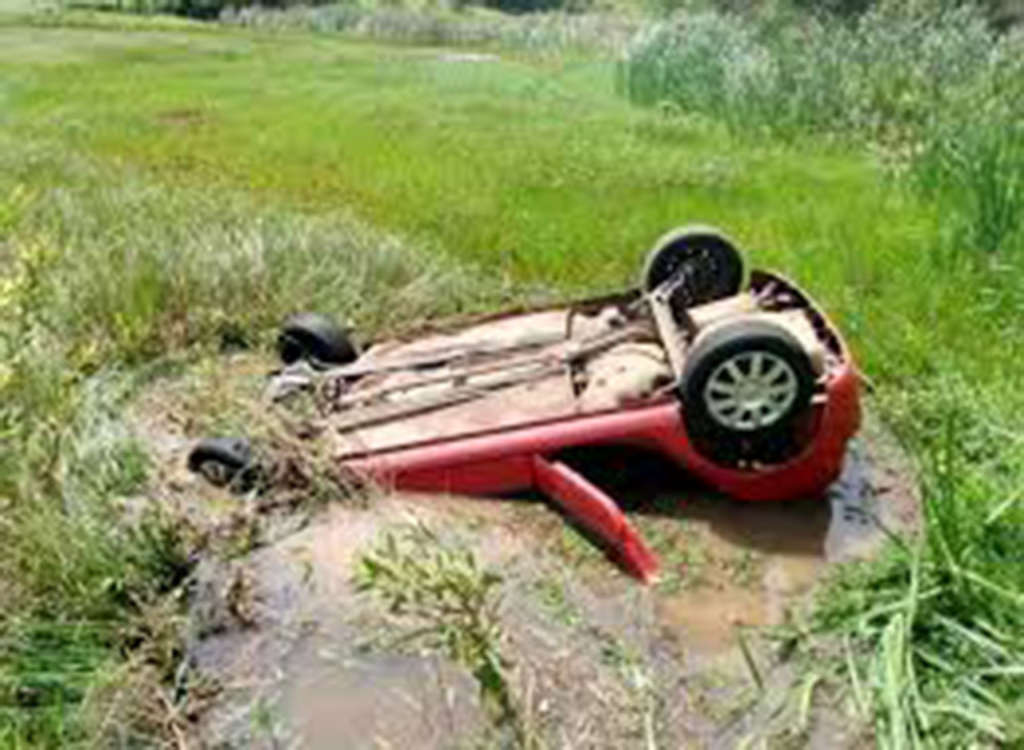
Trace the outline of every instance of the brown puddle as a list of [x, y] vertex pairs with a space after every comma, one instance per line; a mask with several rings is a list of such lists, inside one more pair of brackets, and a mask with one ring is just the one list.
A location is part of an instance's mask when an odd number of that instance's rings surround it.
[[624, 507], [631, 509], [630, 518], [662, 560], [661, 574], [652, 596], [656, 620], [662, 636], [685, 649], [692, 656], [711, 659], [737, 645], [737, 626], [767, 626], [785, 623], [791, 609], [804, 603], [827, 568], [837, 561], [870, 555], [884, 539], [883, 527], [902, 530], [912, 527], [916, 501], [909, 486], [893, 487], [892, 477], [899, 473], [885, 459], [885, 453], [866, 441], [852, 443], [841, 476], [824, 498], [764, 503], [735, 501], [689, 484], [676, 468], [662, 464], [656, 457], [592, 451], [565, 457], [607, 491]]
[[722, 498], [690, 497], [669, 522], [686, 524], [681, 544], [693, 546], [683, 552], [682, 570], [672, 570], [673, 551], [665, 550], [662, 555], [668, 582], [673, 583], [673, 576], [685, 576], [679, 590], [655, 597], [657, 618], [664, 635], [691, 651], [711, 656], [735, 645], [735, 626], [781, 625], [792, 602], [810, 590], [825, 565], [824, 546], [830, 515], [828, 503], [821, 500], [764, 504], [742, 503]]
[[280, 710], [289, 718], [294, 741], [309, 750], [404, 748], [440, 749], [450, 746], [451, 738], [465, 734], [480, 724], [472, 679], [464, 672], [441, 660], [385, 653], [370, 655], [357, 660], [337, 661], [306, 648], [306, 653], [290, 658], [289, 671], [296, 675], [285, 688]]

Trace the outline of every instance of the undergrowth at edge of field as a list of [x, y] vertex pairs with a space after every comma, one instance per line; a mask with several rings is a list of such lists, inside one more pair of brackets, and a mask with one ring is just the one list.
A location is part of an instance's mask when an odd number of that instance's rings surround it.
[[992, 28], [981, 6], [971, 3], [948, 3], [939, 0], [910, 4], [881, 1], [853, 21], [806, 15], [783, 4], [766, 4], [762, 11], [742, 16], [716, 12], [683, 13], [645, 26], [633, 38], [616, 66], [616, 87], [630, 101], [709, 115], [740, 138], [791, 140], [818, 136], [871, 149], [887, 169], [906, 180], [949, 217], [943, 252], [990, 255], [1020, 253], [1024, 243], [1024, 33], [999, 33]]
[[1024, 495], [1020, 492], [1024, 442], [1019, 426], [1024, 409], [1018, 386], [1006, 382], [980, 385], [948, 372], [911, 390], [890, 390], [882, 395], [883, 411], [919, 464], [924, 532], [916, 538], [894, 540], [881, 559], [839, 567], [816, 598], [816, 605], [799, 636], [806, 647], [807, 669], [819, 671], [828, 664], [850, 713], [873, 725], [876, 742], [883, 748], [987, 746], [1017, 747], [1024, 739], [1024, 560]]
[[[260, 345], [285, 315], [312, 304], [373, 331], [434, 314], [451, 314], [512, 293], [497, 281], [484, 282], [464, 270], [450, 268], [436, 252], [427, 259], [407, 244], [373, 231], [344, 216], [311, 219], [294, 214], [262, 212], [256, 220], [243, 200], [233, 206], [189, 190], [155, 190], [129, 178], [110, 190], [104, 174], [78, 168], [74, 159], [48, 161], [62, 186], [58, 189], [10, 183], [26, 153], [8, 152], [6, 178], [0, 178], [0, 432], [4, 445], [0, 467], [0, 746], [55, 747], [93, 740], [116, 744], [171, 741], [188, 727], [186, 717], [208, 689], [182, 663], [182, 609], [197, 541], [191, 528], [150, 500], [148, 452], [124, 421], [124, 406], [147, 380], [159, 376], [168, 355], [186, 359], [218, 348]], [[34, 161], [34, 175], [47, 171]]]

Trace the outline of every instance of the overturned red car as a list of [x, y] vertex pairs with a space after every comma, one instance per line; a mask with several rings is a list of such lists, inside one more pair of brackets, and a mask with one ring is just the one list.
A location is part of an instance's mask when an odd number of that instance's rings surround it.
[[[692, 226], [672, 231], [657, 242], [643, 264], [637, 289], [548, 308], [510, 311], [434, 329], [403, 340], [378, 342], [360, 353], [345, 331], [324, 316], [307, 313], [291, 317], [280, 332], [279, 349], [286, 366], [271, 377], [271, 395], [281, 402], [297, 391], [313, 392], [322, 413], [318, 437], [344, 469], [390, 487], [413, 491], [484, 495], [538, 489], [605, 544], [628, 571], [645, 581], [657, 573], [658, 561], [612, 498], [559, 458], [567, 450], [591, 446], [625, 446], [657, 452], [697, 478], [735, 498], [757, 502], [820, 495], [840, 472], [846, 445], [860, 425], [859, 382], [851, 355], [839, 332], [807, 295], [783, 276], [755, 269], [745, 284], [742, 259], [734, 244], [716, 228]], [[216, 439], [199, 442], [188, 458], [191, 468], [221, 483], [243, 468], [251, 453], [236, 441]]]

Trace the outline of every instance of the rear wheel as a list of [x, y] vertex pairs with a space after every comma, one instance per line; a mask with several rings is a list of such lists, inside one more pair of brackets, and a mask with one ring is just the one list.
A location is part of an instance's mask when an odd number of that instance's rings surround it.
[[794, 445], [794, 421], [807, 411], [814, 390], [815, 376], [810, 359], [796, 338], [780, 324], [764, 320], [737, 320], [711, 329], [698, 338], [688, 355], [680, 390], [684, 408], [684, 422], [696, 445], [709, 458], [726, 462], [747, 461], [778, 462], [791, 456], [800, 446]]
[[318, 313], [306, 312], [293, 315], [286, 320], [280, 331], [277, 344], [280, 357], [285, 364], [290, 364], [304, 359], [315, 365], [345, 365], [358, 359], [358, 352], [347, 331], [329, 317]]
[[252, 448], [248, 440], [241, 438], [228, 437], [226, 438], [209, 438], [199, 441], [190, 452], [187, 460], [188, 468], [203, 477], [212, 484], [223, 487], [232, 486], [240, 487], [244, 484], [250, 484], [256, 471]]
[[701, 226], [687, 226], [673, 231], [660, 238], [648, 255], [641, 274], [641, 286], [644, 292], [651, 292], [673, 277], [683, 273], [682, 282], [673, 297], [673, 303], [678, 295], [680, 304], [687, 306], [698, 305], [736, 294], [740, 291], [743, 277], [743, 261], [734, 244], [723, 234], [714, 228]]

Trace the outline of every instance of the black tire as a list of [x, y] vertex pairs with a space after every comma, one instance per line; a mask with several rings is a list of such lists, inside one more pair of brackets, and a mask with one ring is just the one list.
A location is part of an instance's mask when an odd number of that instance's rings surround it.
[[318, 313], [306, 312], [293, 315], [283, 323], [277, 342], [279, 356], [285, 364], [290, 364], [304, 359], [315, 365], [344, 365], [355, 361], [359, 355], [356, 347], [346, 330], [329, 317]]
[[200, 475], [216, 486], [239, 486], [250, 483], [256, 472], [253, 450], [249, 441], [243, 438], [228, 437], [202, 439], [189, 453], [187, 463], [189, 470]]
[[677, 292], [681, 295], [680, 304], [685, 306], [698, 305], [737, 294], [740, 290], [743, 280], [743, 260], [735, 245], [722, 233], [711, 227], [695, 225], [676, 229], [660, 238], [646, 258], [641, 277], [641, 286], [644, 292], [651, 292], [686, 266], [688, 271], [686, 284]]
[[816, 379], [810, 358], [794, 335], [780, 325], [764, 319], [743, 319], [714, 326], [697, 339], [688, 354], [679, 391], [683, 406], [684, 424], [696, 447], [707, 457], [720, 462], [756, 461], [771, 463], [785, 460], [796, 451], [794, 423], [809, 407]]

